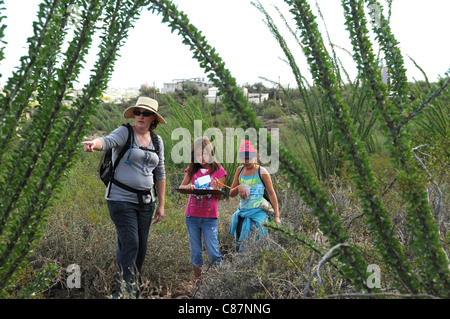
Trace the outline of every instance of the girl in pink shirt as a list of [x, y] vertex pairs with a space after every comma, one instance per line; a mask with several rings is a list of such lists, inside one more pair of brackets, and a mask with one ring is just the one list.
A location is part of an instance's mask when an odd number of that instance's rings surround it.
[[[190, 194], [185, 212], [186, 226], [188, 232], [190, 245], [191, 263], [193, 267], [196, 285], [199, 285], [201, 280], [201, 268], [203, 264], [203, 256], [202, 235], [204, 240], [210, 263], [214, 266], [223, 260], [219, 250], [218, 233], [218, 200], [220, 196], [208, 194], [209, 195], [200, 195]], [[179, 188], [188, 189], [195, 189], [195, 184], [197, 180], [204, 180], [205, 175], [207, 180], [212, 180], [207, 185], [213, 189], [221, 189], [220, 183], [224, 184], [227, 174], [221, 165], [216, 161], [212, 144], [207, 137], [202, 137], [195, 140], [192, 148], [190, 165], [185, 170], [186, 174]]]

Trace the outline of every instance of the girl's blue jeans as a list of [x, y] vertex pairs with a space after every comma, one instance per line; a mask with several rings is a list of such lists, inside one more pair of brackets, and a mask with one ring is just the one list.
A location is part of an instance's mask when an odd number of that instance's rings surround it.
[[118, 247], [117, 252], [117, 271], [116, 275], [117, 283], [117, 296], [122, 292], [122, 280], [125, 282], [128, 293], [135, 291], [139, 295], [139, 288], [142, 282], [140, 276], [147, 249], [148, 237], [150, 227], [155, 206], [154, 203], [144, 204], [144, 208], [140, 208], [138, 204], [121, 201], [107, 201], [111, 219], [116, 226]]
[[218, 231], [218, 220], [215, 218], [205, 218], [186, 215], [185, 219], [186, 221], [186, 226], [189, 238], [191, 262], [192, 266], [199, 267], [203, 265], [203, 252], [202, 235], [205, 244], [210, 263], [213, 267], [218, 264], [223, 260], [219, 250]]

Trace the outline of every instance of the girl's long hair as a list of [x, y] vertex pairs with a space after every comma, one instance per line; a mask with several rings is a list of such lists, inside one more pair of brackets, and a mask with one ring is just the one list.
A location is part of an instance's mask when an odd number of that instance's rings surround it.
[[198, 153], [201, 148], [201, 154], [208, 154], [211, 160], [207, 163], [211, 166], [210, 173], [211, 174], [213, 173], [222, 166], [217, 161], [215, 157], [214, 150], [213, 146], [210, 140], [206, 137], [200, 137], [195, 140], [192, 147], [191, 154], [191, 159], [187, 173], [190, 178], [202, 167], [200, 163], [196, 163], [195, 161], [196, 149]]

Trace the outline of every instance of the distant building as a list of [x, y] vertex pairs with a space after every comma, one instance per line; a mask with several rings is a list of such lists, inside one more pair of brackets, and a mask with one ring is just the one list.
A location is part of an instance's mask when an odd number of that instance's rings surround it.
[[[243, 93], [247, 98], [250, 103], [259, 104], [269, 99], [269, 93], [248, 93], [248, 89], [247, 88], [243, 88]], [[220, 96], [217, 95], [218, 89], [219, 88], [213, 87], [212, 87], [208, 89], [208, 95], [205, 96], [209, 103], [215, 103], [215, 102], [220, 100]]]
[[218, 89], [217, 87], [212, 87], [208, 89], [208, 95], [205, 96], [209, 103], [215, 103], [215, 102], [220, 100], [220, 96], [217, 95]]
[[250, 103], [259, 104], [269, 99], [269, 93], [248, 93], [248, 89], [244, 87], [243, 92], [244, 94], [247, 98]]
[[194, 85], [198, 90], [199, 91], [205, 91], [212, 87], [213, 83], [209, 81], [205, 81], [205, 78], [196, 77], [198, 78], [182, 79], [174, 79], [172, 82], [163, 84], [162, 93], [166, 94], [171, 92], [182, 91], [185, 89], [187, 84]]

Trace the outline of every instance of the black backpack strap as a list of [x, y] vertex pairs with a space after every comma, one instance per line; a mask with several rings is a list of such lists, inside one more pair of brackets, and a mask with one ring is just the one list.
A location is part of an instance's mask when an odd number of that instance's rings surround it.
[[258, 175], [264, 187], [264, 191], [263, 195], [264, 199], [266, 199], [271, 205], [270, 201], [270, 198], [269, 197], [263, 180], [262, 179], [260, 171], [261, 166], [259, 166], [258, 169]]
[[130, 147], [132, 142], [133, 134], [132, 128], [130, 124], [128, 122], [127, 124], [123, 126], [126, 126], [128, 130], [128, 136], [125, 144], [122, 148], [118, 155], [118, 156], [114, 164], [114, 172], [117, 167], [120, 161], [120, 160], [126, 152]]
[[238, 184], [239, 182], [239, 178], [244, 167], [244, 165], [242, 165], [239, 172], [238, 179]]
[[131, 125], [128, 122], [127, 124], [122, 126], [126, 126], [128, 130], [128, 134], [126, 142], [119, 153], [113, 165], [112, 169], [112, 173], [108, 191], [108, 193], [107, 197], [109, 197], [111, 189], [111, 184], [115, 181], [114, 178], [115, 171], [120, 161], [120, 160], [129, 148], [132, 142], [132, 135], [133, 133]]
[[[157, 154], [158, 158], [159, 158], [160, 153], [160, 149], [159, 138], [157, 134], [152, 130], [150, 130], [151, 141], [152, 141], [154, 148], [154, 150], [149, 149], [145, 148], [145, 150], [153, 152]], [[156, 185], [154, 177], [154, 174], [153, 177], [153, 184], [154, 196], [157, 197]], [[153, 172], [156, 167], [151, 171]]]
[[159, 155], [160, 151], [158, 135], [152, 131], [150, 131], [151, 138], [152, 144], [153, 142], [154, 149], [148, 149], [150, 148], [140, 146], [139, 148], [142, 150], [147, 151], [154, 152], [152, 153], [157, 153], [159, 157]]
[[262, 183], [265, 189], [265, 186], [264, 181], [263, 181], [261, 176], [260, 169], [261, 166], [258, 166], [258, 176]]
[[159, 155], [160, 150], [159, 139], [158, 135], [152, 130], [150, 132], [151, 140], [153, 143], [155, 150], [155, 152]]

